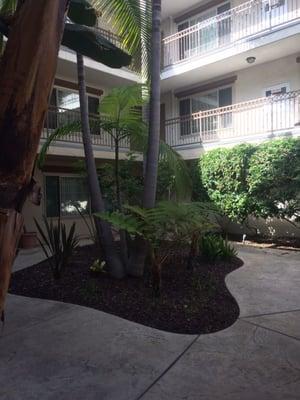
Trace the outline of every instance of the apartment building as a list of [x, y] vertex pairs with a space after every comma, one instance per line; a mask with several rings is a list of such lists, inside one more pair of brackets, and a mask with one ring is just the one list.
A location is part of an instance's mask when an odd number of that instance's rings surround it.
[[[90, 206], [86, 180], [82, 176], [76, 167], [77, 160], [84, 160], [84, 153], [81, 132], [73, 132], [55, 142], [50, 146], [44, 167], [40, 170], [36, 168], [35, 177], [42, 190], [42, 201], [40, 207], [36, 207], [28, 200], [24, 207], [25, 227], [27, 232], [36, 232], [34, 218], [41, 222], [44, 215], [55, 220], [59, 218], [68, 226], [76, 220], [77, 230], [80, 235], [85, 236], [89, 231], [73, 204], [79, 205], [83, 211], [88, 211]], [[61, 47], [59, 54], [56, 76], [41, 140], [40, 148], [48, 136], [56, 129], [76, 121], [80, 121], [80, 111], [77, 74], [76, 54], [67, 48]], [[133, 66], [120, 69], [113, 69], [87, 58], [84, 59], [86, 76], [89, 112], [91, 121], [95, 118], [101, 98], [113, 88], [142, 82], [140, 75]], [[92, 130], [92, 139], [96, 161], [99, 166], [104, 162], [114, 159], [114, 147], [110, 136], [103, 132], [96, 132]], [[121, 39], [107, 28], [102, 26], [104, 21], [100, 21], [102, 35], [119, 47], [122, 47]], [[125, 158], [129, 150], [129, 144], [125, 140], [120, 150], [120, 159]]]
[[[162, 0], [162, 61], [161, 84], [162, 89], [161, 106], [161, 136], [187, 160], [198, 158], [201, 153], [212, 148], [247, 142], [257, 143], [275, 137], [300, 134], [300, 113], [299, 104], [300, 82], [300, 0], [234, 0], [230, 1], [216, 0]], [[88, 231], [72, 204], [80, 202], [82, 208], [88, 210], [89, 202], [86, 181], [74, 170], [74, 162], [84, 158], [81, 132], [75, 132], [51, 145], [44, 170], [36, 172], [36, 178], [42, 188], [43, 198], [41, 207], [34, 207], [29, 201], [25, 208], [25, 226], [28, 231], [35, 230], [33, 216], [40, 220], [43, 214], [54, 219], [60, 217], [67, 225], [75, 220], [80, 234], [85, 235]], [[76, 55], [65, 47], [60, 49], [56, 78], [41, 143], [55, 128], [79, 119], [79, 100], [77, 84]], [[127, 68], [115, 70], [89, 59], [85, 59], [90, 118], [93, 119], [102, 96], [114, 87], [141, 82], [139, 74]], [[113, 145], [110, 137], [104, 133], [95, 132], [92, 136], [96, 161], [100, 163], [114, 158]], [[101, 20], [102, 33], [117, 45], [121, 45], [120, 40]], [[124, 142], [120, 157], [125, 157], [130, 145]]]
[[202, 151], [220, 146], [228, 146], [242, 142], [259, 142], [275, 136], [299, 134], [300, 49], [298, 44], [300, 39], [300, 0], [252, 0], [248, 1], [234, 0], [230, 1], [216, 0], [191, 0], [179, 1], [163, 0], [163, 9], [162, 92], [162, 134], [167, 142], [183, 155], [185, 159], [198, 158]]

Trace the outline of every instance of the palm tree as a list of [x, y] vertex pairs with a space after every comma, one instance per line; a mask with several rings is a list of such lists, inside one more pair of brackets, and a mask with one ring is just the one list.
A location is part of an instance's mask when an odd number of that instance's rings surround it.
[[0, 96], [0, 142], [3, 155], [0, 160], [0, 310], [1, 316], [4, 309], [4, 303], [10, 277], [10, 272], [23, 226], [22, 208], [35, 183], [32, 177], [36, 155], [47, 109], [49, 95], [51, 91], [56, 69], [57, 57], [61, 41], [67, 46], [99, 61], [106, 61], [111, 64], [117, 59], [117, 66], [128, 65], [131, 60], [129, 56], [104, 39], [96, 32], [86, 27], [75, 24], [65, 24], [65, 15], [69, 9], [69, 17], [84, 23], [91, 17], [91, 6], [84, 0], [46, 0], [39, 2], [32, 0], [19, 0], [13, 4], [17, 8], [13, 17], [7, 13], [8, 0], [3, 0], [0, 4], [0, 9], [5, 10], [5, 15], [0, 15], [0, 33], [9, 36], [0, 66], [0, 82], [2, 90]]
[[[114, 27], [124, 40], [131, 50], [141, 55], [144, 73], [151, 85], [150, 100], [149, 135], [147, 153], [145, 157], [145, 182], [143, 198], [143, 207], [148, 208], [155, 207], [158, 166], [160, 126], [160, 70], [161, 48], [161, 0], [94, 0], [94, 4], [101, 6], [104, 15], [112, 22]], [[136, 276], [142, 276], [144, 269], [144, 263], [146, 251], [144, 241], [139, 240], [136, 244], [136, 251], [133, 252], [130, 262], [130, 273]]]
[[[81, 118], [82, 136], [84, 148], [86, 168], [88, 173], [88, 183], [91, 201], [91, 208], [93, 213], [104, 212], [105, 210], [104, 202], [98, 178], [92, 143], [91, 139], [89, 119], [87, 98], [85, 80], [84, 62], [82, 54], [77, 53], [78, 80], [79, 84], [80, 106]], [[112, 276], [118, 278], [122, 278], [125, 274], [125, 269], [116, 251], [110, 226], [104, 221], [95, 218], [95, 224], [99, 238], [103, 248], [107, 265]]]
[[143, 208], [150, 208], [155, 207], [157, 183], [160, 136], [160, 79], [161, 57], [161, 0], [152, 0], [152, 28], [151, 49], [150, 72], [151, 85], [150, 94], [149, 134], [146, 161], [145, 184], [144, 183], [143, 204]]

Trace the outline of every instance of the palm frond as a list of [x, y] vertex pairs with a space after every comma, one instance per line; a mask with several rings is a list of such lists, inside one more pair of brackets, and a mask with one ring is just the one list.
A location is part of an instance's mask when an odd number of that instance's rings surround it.
[[37, 161], [37, 166], [41, 169], [44, 165], [47, 153], [51, 145], [54, 144], [57, 140], [61, 140], [62, 139], [66, 136], [72, 133], [81, 131], [81, 123], [80, 121], [76, 121], [72, 123], [58, 128], [49, 135], [43, 144], [39, 153]]
[[0, 14], [4, 16], [8, 16], [13, 15], [16, 9], [18, 0], [0, 0]]
[[186, 199], [190, 197], [192, 189], [192, 183], [190, 175], [189, 170], [186, 163], [182, 157], [170, 146], [165, 142], [161, 140], [160, 143], [160, 161], [166, 163], [171, 171], [174, 178], [174, 185], [176, 196], [178, 200]]
[[[91, 0], [94, 8], [102, 12], [103, 18], [111, 25], [113, 29], [121, 38], [125, 49], [135, 58], [142, 61], [142, 66], [147, 66], [149, 63], [149, 58], [151, 46], [151, 2], [147, 0]], [[148, 71], [144, 71], [145, 77], [148, 77]]]

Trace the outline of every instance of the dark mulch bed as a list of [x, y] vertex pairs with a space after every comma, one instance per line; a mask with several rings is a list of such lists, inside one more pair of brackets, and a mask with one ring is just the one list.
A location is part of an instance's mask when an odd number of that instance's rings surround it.
[[90, 273], [89, 268], [93, 261], [97, 257], [95, 249], [90, 245], [77, 250], [70, 264], [60, 281], [54, 281], [47, 261], [14, 273], [11, 280], [10, 293], [26, 296], [72, 303], [97, 309], [151, 327], [172, 332], [190, 334], [196, 334], [213, 332], [224, 329], [234, 323], [239, 314], [239, 308], [234, 298], [227, 289], [224, 281], [226, 275], [242, 265], [242, 261], [237, 258], [232, 261], [212, 264], [197, 258], [194, 270], [190, 271], [186, 269], [186, 263], [178, 257], [176, 262], [171, 262], [164, 267], [162, 277], [162, 293], [160, 298], [154, 298], [152, 289], [148, 279], [126, 278], [120, 281], [115, 280], [105, 273], [95, 276]]

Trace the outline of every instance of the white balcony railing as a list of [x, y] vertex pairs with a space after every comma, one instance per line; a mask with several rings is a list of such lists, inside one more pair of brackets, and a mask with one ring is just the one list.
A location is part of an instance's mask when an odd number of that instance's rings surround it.
[[199, 112], [188, 116], [171, 119], [166, 121], [165, 126], [165, 134], [166, 142], [173, 147], [176, 147], [209, 142], [220, 141], [235, 138], [238, 140], [254, 135], [265, 134], [273, 134], [279, 132], [286, 133], [292, 131], [299, 122], [300, 91], [294, 91], [286, 94], [276, 95], [257, 99], [224, 107]]
[[[56, 129], [68, 126], [70, 127], [72, 124], [77, 125], [76, 122], [80, 123], [80, 112], [77, 110], [72, 110], [55, 107], [50, 107], [47, 114], [41, 139], [47, 139], [50, 134], [54, 132]], [[100, 129], [97, 125], [97, 121], [99, 121], [99, 116], [91, 114], [89, 118], [90, 119], [91, 133], [91, 137], [93, 145], [105, 148], [110, 150], [114, 149], [114, 143], [112, 137], [106, 132]], [[82, 143], [82, 132], [78, 129], [74, 128], [71, 132], [66, 135], [64, 135], [57, 139], [57, 144], [65, 142], [70, 143]], [[120, 144], [121, 149], [130, 149], [130, 144], [127, 139], [123, 139]]]
[[295, 21], [300, 18], [300, 0], [251, 0], [214, 17], [210, 18], [177, 33], [163, 39], [163, 57], [164, 67], [166, 67], [191, 58], [204, 55], [212, 51], [223, 48], [229, 45], [241, 43], [247, 39], [256, 35], [271, 32], [275, 27]]

